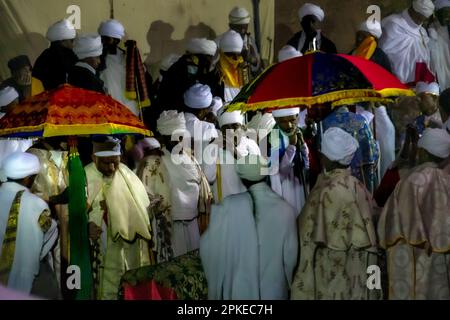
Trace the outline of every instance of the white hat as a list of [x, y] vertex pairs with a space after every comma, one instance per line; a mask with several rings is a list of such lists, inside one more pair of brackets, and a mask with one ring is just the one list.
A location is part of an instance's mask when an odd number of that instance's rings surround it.
[[213, 97], [211, 108], [211, 112], [213, 113], [217, 116], [218, 111], [223, 107], [223, 102], [222, 98], [218, 97]]
[[163, 111], [157, 121], [157, 128], [158, 132], [162, 135], [170, 136], [178, 131], [186, 131], [186, 123], [184, 115], [181, 111], [179, 114], [176, 110], [169, 110], [167, 111]]
[[152, 137], [153, 138], [145, 138], [141, 140], [137, 143], [143, 149], [147, 149], [152, 150], [156, 149], [161, 148], [161, 146], [158, 140]]
[[321, 7], [317, 6], [317, 5], [309, 3], [305, 3], [299, 10], [298, 13], [300, 21], [307, 15], [311, 15], [315, 16], [321, 23], [323, 21], [325, 16], [324, 12]]
[[378, 20], [373, 19], [372, 21], [367, 21], [367, 20], [361, 23], [358, 30], [367, 32], [379, 39], [380, 38], [382, 34], [382, 30], [380, 22], [376, 21]]
[[300, 112], [300, 108], [296, 107], [298, 108], [288, 108], [273, 110], [272, 113], [273, 117], [278, 118], [282, 117], [286, 117], [294, 115], [298, 115]]
[[423, 133], [422, 137], [418, 140], [418, 147], [422, 148], [431, 154], [442, 159], [447, 158], [450, 154], [450, 135], [445, 129], [427, 128]]
[[217, 45], [214, 41], [206, 39], [207, 38], [190, 38], [187, 44], [186, 50], [191, 53], [194, 54], [203, 54], [207, 55], [214, 56], [217, 50]]
[[450, 6], [450, 0], [437, 0], [434, 2], [435, 10], [436, 11], [437, 11], [444, 8], [449, 8]]
[[19, 98], [19, 95], [15, 88], [11, 87], [8, 86], [0, 90], [0, 107], [3, 107], [8, 105], [18, 98]]
[[114, 19], [110, 19], [102, 22], [101, 23], [98, 29], [99, 36], [100, 35], [118, 39], [122, 39], [125, 35], [125, 30], [123, 25], [118, 21]]
[[264, 177], [268, 175], [269, 171], [269, 162], [265, 158], [260, 155], [250, 154], [242, 158], [238, 161], [236, 165], [236, 171], [239, 177], [246, 180], [251, 181], [260, 181], [264, 179]]
[[434, 13], [435, 6], [431, 0], [414, 0], [412, 4], [413, 9], [418, 13], [428, 18]]
[[323, 135], [321, 145], [321, 153], [325, 155], [329, 160], [334, 161], [346, 166], [350, 165], [355, 153], [359, 147], [359, 143], [355, 138], [345, 131], [337, 127], [332, 127], [327, 129]]
[[93, 154], [98, 157], [104, 157], [119, 156], [121, 155], [121, 151], [120, 140], [111, 136], [107, 136], [104, 141], [93, 141]]
[[86, 35], [82, 35], [76, 38], [73, 50], [74, 52], [80, 60], [90, 57], [97, 57], [102, 55], [103, 47], [100, 35], [94, 34], [88, 34]]
[[235, 7], [230, 11], [229, 16], [229, 24], [233, 24], [237, 25], [248, 24], [250, 23], [250, 15], [248, 11], [245, 8], [241, 7]]
[[290, 45], [286, 45], [282, 47], [278, 54], [278, 61], [280, 62], [293, 58], [297, 57], [302, 56], [302, 53]]
[[202, 109], [209, 108], [212, 103], [212, 95], [211, 90], [209, 86], [198, 83], [188, 89], [184, 94], [184, 101], [185, 105], [191, 108], [196, 109]]
[[41, 168], [40, 162], [38, 157], [30, 153], [22, 152], [15, 152], [8, 155], [3, 161], [2, 173], [8, 178], [14, 180], [23, 179], [29, 176], [35, 175], [39, 173]]
[[225, 125], [231, 124], [238, 123], [242, 125], [244, 122], [244, 118], [240, 111], [227, 112], [222, 107], [222, 109], [218, 111], [218, 116], [219, 126], [221, 127]]
[[164, 71], [168, 71], [172, 65], [178, 61], [181, 57], [181, 55], [175, 54], [169, 54], [169, 55], [162, 59], [160, 66], [160, 70]]
[[416, 90], [415, 88], [416, 94], [425, 93], [427, 93], [435, 95], [439, 95], [440, 93], [440, 89], [439, 85], [435, 82], [430, 83], [422, 82], [418, 82], [416, 85]]
[[221, 37], [219, 45], [219, 48], [224, 52], [241, 53], [243, 48], [243, 40], [240, 34], [233, 30], [229, 30]]
[[76, 36], [76, 32], [75, 28], [71, 22], [66, 19], [63, 19], [50, 26], [47, 32], [46, 37], [48, 40], [52, 42], [57, 41], [74, 39]]

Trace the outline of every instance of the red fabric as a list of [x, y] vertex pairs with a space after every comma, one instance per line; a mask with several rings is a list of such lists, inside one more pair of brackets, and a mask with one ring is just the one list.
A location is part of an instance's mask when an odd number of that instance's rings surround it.
[[152, 281], [140, 283], [136, 286], [132, 286], [128, 284], [124, 285], [124, 300], [177, 300], [176, 294], [174, 290], [170, 288], [165, 288], [159, 285], [153, 280]]
[[398, 168], [395, 168], [387, 170], [374, 194], [374, 198], [377, 202], [378, 206], [383, 207], [394, 190], [397, 184], [400, 180], [400, 176], [399, 173]]
[[421, 81], [424, 82], [428, 83], [433, 82], [435, 81], [435, 77], [424, 62], [418, 62], [416, 63], [415, 74], [415, 81], [416, 83]]

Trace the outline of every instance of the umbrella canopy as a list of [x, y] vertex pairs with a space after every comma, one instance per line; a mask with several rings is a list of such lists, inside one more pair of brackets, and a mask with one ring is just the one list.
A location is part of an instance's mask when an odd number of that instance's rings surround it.
[[249, 111], [270, 108], [281, 108], [296, 105], [302, 105], [310, 107], [318, 104], [331, 103], [335, 105], [350, 104], [367, 101], [385, 101], [387, 97], [398, 96], [413, 96], [414, 92], [401, 83], [396, 77], [377, 64], [362, 58], [341, 54], [332, 54], [320, 52], [315, 52], [299, 57], [293, 58], [271, 66], [264, 73], [243, 89], [227, 108], [230, 112], [236, 110]]
[[73, 87], [69, 85], [62, 85], [56, 89], [44, 92], [27, 100], [16, 106], [0, 120], [0, 137], [42, 137], [88, 135], [101, 134], [139, 134], [149, 136], [153, 135], [138, 118], [126, 107], [112, 98], [96, 92]]

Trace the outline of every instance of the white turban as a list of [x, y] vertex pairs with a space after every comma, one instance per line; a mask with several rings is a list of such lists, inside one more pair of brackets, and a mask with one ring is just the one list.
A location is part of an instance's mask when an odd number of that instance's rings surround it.
[[210, 87], [208, 85], [204, 85], [197, 83], [188, 89], [184, 94], [184, 101], [185, 105], [191, 108], [196, 109], [203, 109], [211, 107], [213, 97], [211, 91]]
[[253, 154], [249, 154], [243, 158], [239, 159], [236, 165], [236, 171], [239, 177], [246, 180], [251, 181], [260, 181], [264, 179], [264, 177], [268, 175], [269, 171], [269, 163], [265, 158], [260, 155]]
[[75, 41], [73, 50], [74, 52], [80, 60], [90, 57], [97, 57], [102, 55], [103, 48], [100, 35], [94, 34], [87, 34], [89, 35], [84, 35], [77, 37]]
[[241, 7], [235, 7], [230, 11], [229, 16], [229, 24], [233, 24], [237, 25], [248, 24], [250, 23], [250, 15], [248, 11], [245, 8]]
[[93, 141], [93, 154], [98, 157], [104, 157], [121, 156], [121, 149], [120, 140], [111, 136], [107, 136], [105, 140], [103, 141]]
[[13, 180], [17, 180], [25, 178], [29, 176], [35, 175], [39, 173], [41, 168], [40, 162], [37, 156], [29, 153], [23, 152], [15, 152], [8, 155], [3, 161], [2, 173], [8, 178]]
[[163, 111], [157, 121], [157, 129], [161, 135], [171, 136], [173, 134], [177, 131], [186, 131], [186, 123], [185, 118], [183, 113], [179, 113], [174, 110], [169, 110], [167, 111]]
[[118, 21], [114, 19], [110, 19], [101, 23], [98, 29], [98, 33], [102, 36], [105, 36], [113, 38], [119, 39], [121, 40], [125, 35], [125, 30], [123, 25]]
[[151, 150], [161, 148], [161, 146], [158, 140], [154, 138], [144, 138], [138, 142], [138, 145], [143, 149], [147, 149]]
[[284, 108], [286, 109], [281, 109], [273, 110], [272, 113], [273, 117], [278, 118], [282, 117], [286, 117], [290, 116], [297, 115], [300, 113], [300, 108]]
[[436, 11], [437, 11], [444, 8], [449, 8], [450, 6], [450, 0], [437, 0], [434, 2], [435, 10]]
[[360, 25], [358, 30], [367, 32], [379, 39], [380, 38], [382, 34], [382, 30], [380, 22], [376, 21], [378, 20], [367, 21], [367, 20], [360, 24]]
[[243, 48], [243, 40], [240, 34], [233, 30], [229, 30], [221, 37], [219, 45], [219, 48], [224, 52], [241, 53]]
[[434, 13], [434, 9], [435, 9], [433, 2], [430, 0], [414, 0], [412, 4], [413, 9], [418, 13], [428, 18]]
[[170, 54], [167, 56], [161, 61], [160, 70], [164, 71], [168, 71], [172, 65], [178, 61], [181, 57], [181, 55], [174, 54]]
[[222, 98], [218, 97], [214, 97], [212, 101], [211, 110], [211, 112], [215, 114], [217, 117], [217, 113], [223, 106], [223, 102]]
[[8, 105], [18, 98], [19, 98], [19, 95], [15, 88], [11, 87], [5, 87], [5, 88], [0, 90], [0, 107], [3, 107]]
[[442, 159], [447, 158], [450, 154], [450, 135], [446, 130], [442, 129], [431, 128], [427, 128], [423, 133], [422, 137], [418, 140], [418, 147], [424, 149], [431, 154]]
[[425, 93], [427, 93], [435, 95], [439, 95], [440, 93], [440, 89], [439, 85], [435, 82], [429, 83], [422, 82], [418, 82], [416, 85], [416, 94]]
[[329, 160], [334, 161], [346, 166], [350, 165], [355, 153], [359, 147], [359, 144], [357, 140], [344, 130], [337, 127], [331, 127], [323, 134], [321, 146], [321, 153], [325, 155]]
[[222, 109], [218, 111], [219, 118], [218, 116], [219, 126], [221, 127], [225, 125], [231, 124], [238, 123], [242, 125], [244, 122], [244, 118], [240, 111], [227, 112], [223, 109]]
[[302, 53], [290, 45], [286, 45], [279, 51], [278, 56], [278, 61], [280, 62], [293, 58], [297, 57], [302, 56]]
[[315, 16], [321, 23], [324, 19], [325, 15], [323, 10], [318, 6], [314, 4], [309, 3], [305, 3], [299, 10], [298, 13], [300, 21], [307, 15], [311, 15]]
[[46, 37], [48, 40], [52, 42], [57, 41], [74, 39], [76, 36], [76, 32], [75, 28], [71, 22], [65, 19], [63, 19], [50, 26], [47, 32]]
[[202, 54], [207, 55], [214, 56], [217, 50], [217, 45], [214, 41], [206, 39], [207, 38], [192, 38], [188, 40], [187, 47], [186, 46], [187, 51], [193, 54]]

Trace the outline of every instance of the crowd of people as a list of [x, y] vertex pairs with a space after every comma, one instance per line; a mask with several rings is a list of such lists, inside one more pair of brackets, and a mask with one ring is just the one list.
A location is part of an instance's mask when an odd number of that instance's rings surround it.
[[[414, 97], [400, 97], [391, 103], [369, 102], [333, 108], [326, 104], [319, 107], [320, 113], [302, 106], [254, 112], [226, 111], [225, 107], [265, 68], [254, 39], [247, 30], [252, 18], [246, 8], [236, 7], [229, 13], [229, 30], [215, 39], [194, 38], [188, 40], [184, 55], [170, 54], [160, 62], [160, 77], [153, 80], [141, 62], [135, 41], [127, 40], [123, 49], [124, 25], [113, 19], [101, 22], [97, 34], [79, 34], [66, 19], [49, 26], [47, 34], [50, 45], [32, 65], [27, 56], [18, 56], [8, 62], [12, 77], [0, 85], [0, 113], [8, 113], [19, 103], [45, 90], [51, 90], [66, 84], [112, 96], [143, 121], [154, 134], [153, 138], [101, 136], [80, 141], [79, 151], [84, 167], [86, 182], [87, 221], [93, 281], [92, 299], [117, 299], [121, 278], [126, 271], [144, 266], [160, 264], [198, 249], [207, 283], [209, 299], [450, 299], [450, 160], [450, 0], [414, 0], [411, 6], [380, 21], [362, 21], [356, 33], [354, 49], [349, 53], [380, 65], [417, 93]], [[65, 136], [32, 140], [0, 140], [0, 285], [23, 294], [50, 299], [74, 299], [74, 290], [67, 286], [70, 248], [68, 195], [69, 183], [69, 149]], [[326, 13], [316, 4], [306, 3], [297, 10], [301, 28], [278, 53], [278, 63], [317, 51], [338, 53], [338, 48], [320, 29]], [[380, 278], [370, 285], [368, 269], [377, 265]], [[138, 81], [130, 85], [130, 70], [139, 71]]]

